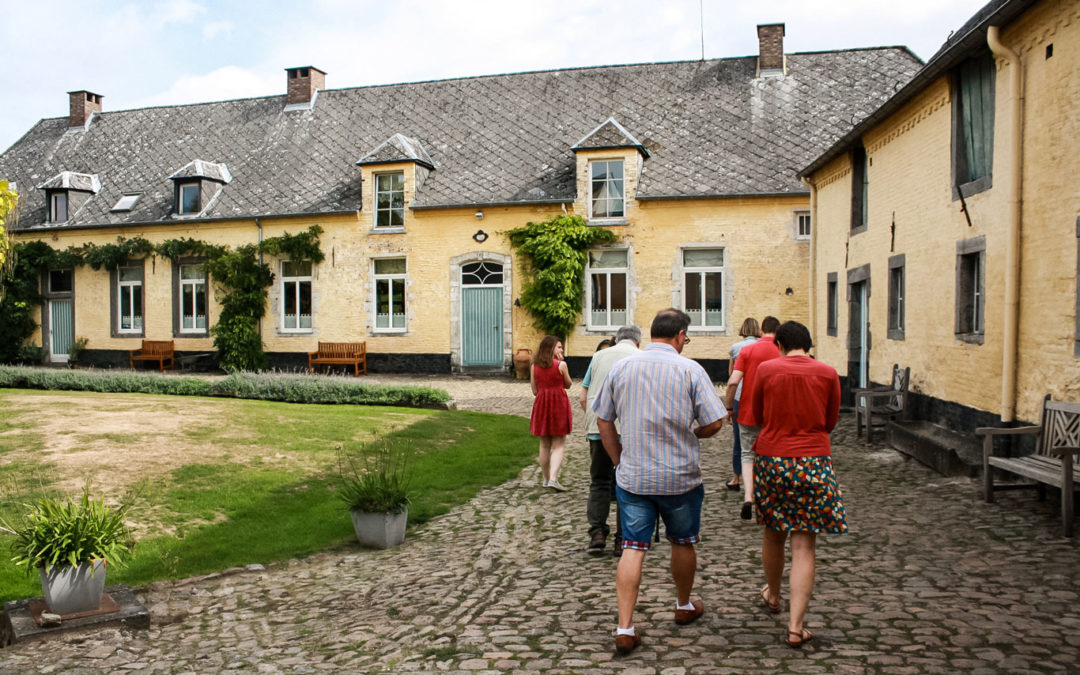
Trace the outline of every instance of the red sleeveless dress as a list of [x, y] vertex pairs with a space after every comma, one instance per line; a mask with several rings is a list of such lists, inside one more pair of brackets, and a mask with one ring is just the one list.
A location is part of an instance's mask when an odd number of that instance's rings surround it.
[[535, 436], [564, 436], [570, 433], [572, 426], [572, 411], [570, 401], [564, 385], [563, 377], [559, 370], [559, 361], [555, 360], [549, 368], [543, 368], [532, 364], [537, 391], [530, 420], [530, 433]]

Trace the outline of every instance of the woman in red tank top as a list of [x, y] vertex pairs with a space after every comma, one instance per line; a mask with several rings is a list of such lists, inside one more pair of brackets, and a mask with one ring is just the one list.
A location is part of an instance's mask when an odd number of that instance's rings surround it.
[[565, 440], [572, 428], [572, 410], [566, 390], [570, 388], [571, 382], [567, 366], [563, 358], [562, 342], [555, 336], [547, 335], [540, 343], [530, 371], [530, 383], [535, 399], [530, 421], [530, 433], [539, 438], [539, 461], [543, 476], [543, 486], [559, 491], [566, 489], [558, 480], [564, 454]]

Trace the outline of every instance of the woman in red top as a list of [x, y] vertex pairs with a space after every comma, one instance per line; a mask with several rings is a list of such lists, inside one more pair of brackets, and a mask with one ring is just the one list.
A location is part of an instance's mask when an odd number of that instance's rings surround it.
[[564, 453], [565, 439], [572, 427], [572, 410], [566, 390], [570, 388], [571, 382], [567, 366], [563, 358], [562, 342], [554, 336], [548, 335], [540, 343], [530, 371], [530, 383], [535, 399], [530, 421], [530, 433], [540, 438], [539, 461], [543, 476], [543, 486], [559, 491], [566, 489], [558, 480]]
[[761, 599], [772, 614], [781, 612], [781, 581], [785, 560], [785, 541], [791, 532], [792, 563], [789, 578], [791, 599], [788, 632], [784, 641], [789, 647], [798, 648], [812, 638], [803, 621], [814, 584], [816, 534], [821, 533], [843, 534], [847, 531], [844, 509], [832, 467], [829, 435], [839, 419], [840, 383], [835, 369], [812, 358], [807, 354], [812, 345], [809, 330], [800, 323], [788, 321], [776, 331], [775, 340], [782, 357], [760, 364], [757, 373], [757, 383], [751, 404], [762, 427], [755, 446], [754, 483], [758, 522], [763, 525], [762, 561], [767, 583], [761, 591]]

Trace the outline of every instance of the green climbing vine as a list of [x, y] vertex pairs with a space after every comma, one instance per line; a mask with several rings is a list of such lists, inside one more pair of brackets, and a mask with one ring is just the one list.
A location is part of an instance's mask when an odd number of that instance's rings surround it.
[[599, 244], [609, 243], [617, 240], [615, 233], [603, 228], [588, 226], [581, 216], [558, 215], [541, 222], [532, 222], [504, 233], [509, 239], [511, 246], [523, 254], [523, 287], [520, 303], [534, 318], [534, 325], [541, 331], [564, 338], [572, 332], [581, 309], [585, 267], [588, 249]]
[[155, 245], [142, 237], [118, 238], [115, 244], [85, 244], [59, 251], [42, 242], [37, 241], [14, 244], [13, 257], [16, 261], [11, 278], [2, 281], [5, 294], [0, 302], [0, 362], [14, 362], [20, 359], [21, 346], [34, 330], [33, 311], [41, 301], [37, 288], [39, 275], [46, 269], [88, 265], [95, 270], [114, 270], [130, 259], [156, 255], [169, 259], [175, 263], [184, 256], [205, 257], [207, 272], [218, 290], [222, 309], [218, 322], [211, 329], [220, 366], [229, 371], [266, 369], [267, 361], [257, 323], [265, 316], [268, 290], [275, 279], [271, 267], [259, 259], [259, 253], [318, 263], [326, 259], [320, 245], [321, 226], [313, 225], [303, 232], [268, 238], [257, 244], [249, 244], [231, 248], [191, 238], [168, 239]]

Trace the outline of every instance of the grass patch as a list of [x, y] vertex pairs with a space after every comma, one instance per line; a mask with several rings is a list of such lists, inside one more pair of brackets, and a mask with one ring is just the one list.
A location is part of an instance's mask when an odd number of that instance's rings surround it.
[[[104, 426], [94, 437], [95, 446], [106, 445], [109, 453], [140, 453], [157, 446], [173, 464], [157, 473], [144, 467], [145, 475], [126, 477], [124, 490], [137, 495], [131, 517], [142, 533], [128, 567], [109, 571], [109, 582], [138, 586], [158, 579], [181, 578], [246, 564], [280, 561], [327, 549], [357, 547], [348, 513], [338, 497], [337, 452], [356, 448], [377, 438], [390, 437], [414, 449], [409, 525], [416, 526], [470, 499], [480, 490], [512, 479], [532, 460], [536, 449], [524, 418], [470, 412], [365, 406], [320, 406], [258, 401], [210, 400], [221, 419], [201, 423], [194, 411], [204, 410], [209, 400], [150, 396], [130, 398], [164, 418], [190, 420], [170, 434], [130, 444], [139, 434], [113, 433]], [[104, 394], [41, 394], [10, 413], [0, 413], [0, 423], [17, 426], [18, 443], [0, 434], [0, 486], [6, 478], [19, 488], [3, 494], [3, 504], [23, 503], [73, 477], [62, 468], [43, 460], [50, 441], [37, 427], [46, 423], [41, 411], [59, 407], [49, 397], [78, 397], [77, 415], [84, 418], [98, 405], [103, 413], [115, 413], [118, 398]], [[0, 537], [0, 601], [40, 595], [38, 579], [7, 563], [6, 539]], [[28, 394], [0, 390], [0, 409], [9, 410], [5, 396]], [[184, 461], [184, 449], [199, 446], [199, 457]]]

